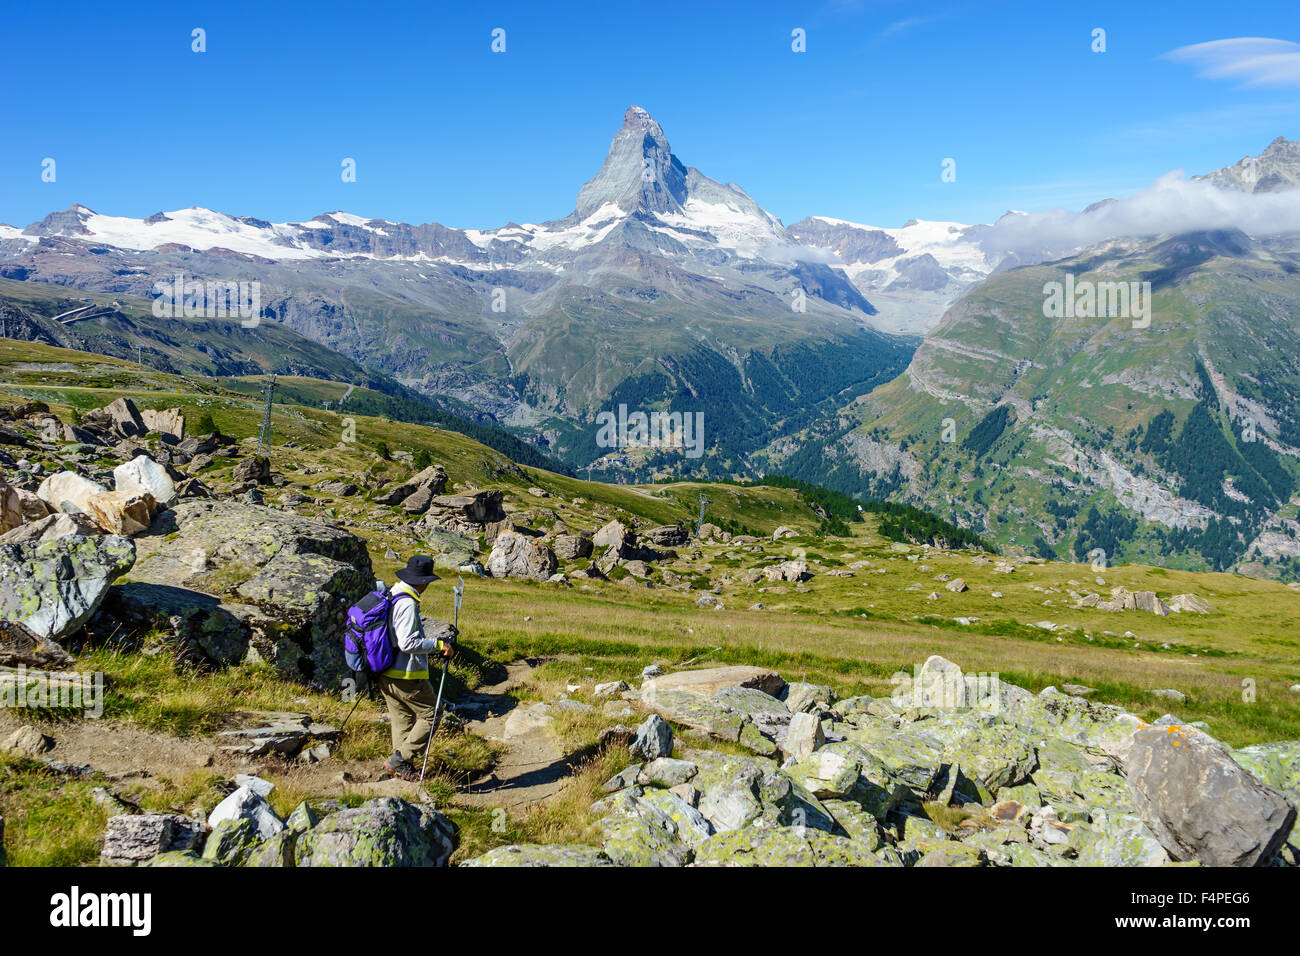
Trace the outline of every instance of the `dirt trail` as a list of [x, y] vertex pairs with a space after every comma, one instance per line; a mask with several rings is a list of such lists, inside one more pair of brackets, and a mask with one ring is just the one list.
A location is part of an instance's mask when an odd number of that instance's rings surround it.
[[[159, 789], [168, 781], [178, 783], [191, 773], [208, 769], [232, 779], [237, 773], [260, 774], [287, 787], [322, 796], [360, 793], [370, 796], [398, 795], [414, 801], [428, 798], [418, 786], [384, 774], [378, 760], [341, 760], [336, 757], [310, 764], [236, 755], [220, 751], [216, 737], [183, 738], [105, 721], [86, 721], [41, 723], [37, 728], [54, 740], [54, 747], [42, 757], [70, 768], [87, 768], [105, 778], [109, 790], [124, 792]], [[564, 789], [571, 770], [557, 741], [544, 726], [513, 727], [509, 738], [505, 731], [507, 718], [518, 702], [511, 692], [530, 675], [537, 661], [518, 661], [506, 666], [505, 680], [465, 696], [454, 706], [465, 721], [465, 731], [502, 743], [506, 750], [491, 773], [472, 781], [457, 794], [456, 802], [467, 806], [524, 809], [547, 799]], [[10, 715], [0, 711], [0, 740], [22, 725]]]
[[524, 660], [508, 664], [506, 679], [495, 685], [482, 688], [457, 703], [457, 710], [465, 717], [467, 731], [503, 744], [508, 748], [490, 773], [473, 781], [456, 795], [457, 804], [481, 807], [503, 807], [509, 810], [524, 810], [557, 795], [567, 784], [571, 769], [560, 746], [552, 734], [542, 725], [513, 726], [511, 735], [507, 736], [506, 726], [509, 715], [518, 702], [511, 692], [530, 675], [537, 662]]

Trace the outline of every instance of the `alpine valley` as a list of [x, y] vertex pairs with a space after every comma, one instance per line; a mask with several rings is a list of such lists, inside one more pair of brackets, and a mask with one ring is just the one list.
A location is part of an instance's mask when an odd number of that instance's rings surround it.
[[[136, 360], [168, 374], [245, 375], [274, 372], [352, 383], [394, 419], [411, 410], [496, 436], [492, 443], [519, 461], [522, 450], [590, 477], [627, 483], [668, 477], [731, 478], [783, 473], [853, 495], [919, 505], [995, 543], [1048, 556], [1121, 560], [1294, 579], [1300, 570], [1296, 491], [1300, 468], [1300, 217], [1246, 217], [1240, 226], [1164, 229], [1166, 218], [1133, 216], [1134, 200], [1105, 200], [1069, 217], [1073, 228], [1052, 230], [1040, 214], [1011, 212], [990, 225], [916, 221], [886, 229], [816, 215], [786, 226], [736, 185], [714, 181], [673, 154], [660, 123], [635, 105], [627, 110], [603, 164], [562, 219], [481, 231], [333, 213], [284, 224], [193, 207], [132, 220], [74, 205], [26, 227], [0, 225], [0, 309], [9, 335]], [[1181, 185], [1241, 199], [1253, 210], [1300, 210], [1300, 145], [1279, 137], [1259, 155]], [[597, 416], [621, 407], [704, 415], [704, 455], [695, 459], [674, 448], [607, 448], [597, 443]], [[156, 288], [179, 276], [207, 283], [260, 283], [259, 322], [201, 318], [159, 319], [152, 310]], [[1150, 283], [1149, 322], [1077, 308], [1053, 318], [1043, 304], [1052, 283]]]

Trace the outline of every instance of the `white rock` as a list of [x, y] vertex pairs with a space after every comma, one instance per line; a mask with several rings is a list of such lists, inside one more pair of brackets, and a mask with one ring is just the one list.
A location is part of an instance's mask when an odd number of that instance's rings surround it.
[[164, 468], [146, 455], [140, 455], [135, 458], [116, 467], [113, 472], [116, 490], [120, 492], [147, 492], [162, 506], [169, 507], [175, 504], [177, 497], [174, 483]]
[[247, 786], [241, 786], [218, 805], [208, 817], [208, 828], [212, 828], [224, 820], [250, 819], [260, 839], [268, 839], [285, 829], [286, 825], [276, 814], [266, 799]]
[[53, 474], [46, 478], [38, 488], [37, 495], [55, 511], [88, 513], [90, 499], [95, 496], [107, 493], [109, 489], [72, 471], [62, 471]]

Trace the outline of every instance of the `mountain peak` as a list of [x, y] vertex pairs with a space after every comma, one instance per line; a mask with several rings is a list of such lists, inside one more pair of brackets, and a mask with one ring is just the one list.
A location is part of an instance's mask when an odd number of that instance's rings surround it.
[[615, 205], [625, 214], [640, 212], [656, 215], [681, 212], [687, 196], [685, 167], [673, 154], [661, 125], [643, 108], [633, 105], [624, 114], [622, 126], [614, 136], [604, 163], [597, 175], [583, 186], [577, 197], [576, 212], [579, 219], [586, 219], [607, 204]]

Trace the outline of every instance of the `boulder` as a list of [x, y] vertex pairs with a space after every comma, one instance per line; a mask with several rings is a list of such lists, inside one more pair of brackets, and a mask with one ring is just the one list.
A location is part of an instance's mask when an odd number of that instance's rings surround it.
[[140, 418], [147, 432], [156, 432], [179, 440], [184, 437], [185, 417], [179, 407], [158, 410], [144, 409], [139, 412]]
[[763, 570], [767, 582], [786, 582], [797, 583], [810, 579], [812, 575], [806, 561], [800, 560], [789, 560]]
[[889, 865], [860, 842], [806, 827], [779, 827], [775, 828], [748, 828], [716, 834], [696, 850], [695, 866], [765, 867], [882, 866]]
[[53, 740], [30, 726], [21, 726], [0, 741], [0, 751], [11, 755], [32, 758], [36, 758], [52, 749], [54, 745]]
[[0, 477], [0, 533], [6, 533], [21, 526], [25, 519], [17, 490], [2, 477]]
[[954, 593], [961, 593], [969, 589], [964, 579], [958, 577], [948, 581], [945, 585], [945, 589]]
[[115, 435], [122, 438], [144, 437], [149, 431], [137, 407], [130, 398], [122, 397], [87, 417], [106, 419], [109, 426]]
[[285, 824], [277, 815], [265, 797], [255, 791], [252, 787], [246, 785], [239, 787], [221, 802], [208, 817], [208, 826], [214, 830], [223, 821], [247, 820], [252, 827], [252, 831], [260, 841], [268, 839], [285, 829]]
[[79, 513], [66, 514], [60, 513], [46, 515], [39, 519], [14, 528], [0, 536], [0, 544], [17, 544], [52, 540], [70, 535], [93, 536], [101, 533], [98, 525], [87, 515]]
[[295, 844], [294, 861], [296, 866], [407, 867], [418, 866], [445, 866], [455, 846], [455, 826], [439, 812], [424, 806], [416, 806], [398, 797], [382, 797], [368, 801], [359, 808], [343, 810], [329, 815], [314, 827], [300, 834]]
[[562, 534], [557, 536], [551, 544], [558, 559], [564, 561], [571, 561], [589, 557], [593, 551], [592, 539], [583, 535], [571, 534]]
[[645, 541], [654, 546], [668, 548], [684, 546], [690, 540], [686, 529], [679, 524], [652, 527], [641, 532], [640, 537]]
[[133, 536], [148, 530], [157, 511], [156, 502], [148, 492], [126, 491], [112, 491], [92, 496], [87, 503], [86, 512], [104, 533], [118, 535]]
[[37, 494], [54, 512], [68, 512], [85, 513], [89, 511], [89, 502], [92, 497], [105, 493], [109, 490], [102, 485], [72, 471], [63, 471], [50, 474], [39, 486]]
[[235, 866], [242, 865], [261, 840], [255, 824], [252, 819], [245, 817], [234, 817], [220, 820], [212, 827], [205, 843], [202, 855], [203, 859], [225, 866]]
[[23, 624], [11, 621], [0, 621], [0, 666], [13, 667], [20, 665], [30, 668], [62, 670], [71, 666], [75, 661], [59, 644], [34, 633]]
[[1140, 817], [1174, 860], [1196, 860], [1210, 866], [1253, 866], [1269, 864], [1294, 826], [1297, 810], [1279, 790], [1258, 780], [1238, 764], [1221, 744], [1196, 729], [1176, 725], [1166, 727], [1144, 726], [1133, 733], [1124, 756], [1124, 770]]
[[0, 620], [20, 623], [37, 636], [54, 642], [80, 628], [100, 606], [112, 582], [131, 568], [136, 558], [135, 547], [130, 539], [114, 535], [91, 537], [72, 535], [51, 540], [0, 545]]
[[430, 503], [430, 509], [461, 518], [473, 525], [483, 525], [490, 522], [504, 520], [506, 516], [503, 507], [503, 494], [501, 490], [487, 489], [464, 494], [435, 496]]
[[606, 551], [612, 548], [618, 549], [620, 557], [624, 550], [630, 552], [635, 549], [635, 533], [619, 520], [612, 520], [598, 530], [592, 538], [592, 542], [595, 548]]
[[113, 471], [116, 491], [147, 493], [162, 507], [169, 507], [176, 503], [178, 495], [172, 478], [164, 467], [145, 455], [141, 455], [116, 467]]
[[347, 675], [342, 653], [342, 632], [348, 607], [373, 588], [375, 577], [364, 541], [347, 531], [291, 512], [229, 500], [187, 499], [155, 518], [150, 534], [138, 539], [139, 558], [123, 596], [124, 610], [135, 620], [153, 617], [159, 625], [184, 622], [184, 635], [204, 656], [219, 663], [235, 660], [263, 660], [293, 679], [333, 684]]
[[557, 570], [556, 556], [548, 546], [516, 532], [503, 532], [497, 536], [486, 564], [487, 571], [494, 577], [502, 578], [513, 577], [545, 581]]
[[1203, 615], [1211, 613], [1212, 607], [1208, 601], [1194, 594], [1188, 593], [1175, 595], [1167, 602], [1169, 610], [1182, 613], [1193, 613]]
[[248, 484], [265, 485], [271, 482], [271, 469], [269, 459], [264, 456], [253, 455], [240, 461], [232, 469], [232, 480], [237, 484]]
[[100, 857], [104, 865], [134, 865], [168, 852], [187, 852], [196, 850], [204, 841], [205, 829], [202, 821], [176, 814], [153, 813], [137, 815], [120, 815], [109, 818]]
[[784, 525], [778, 527], [772, 535], [773, 540], [780, 540], [786, 538], [797, 536], [798, 532], [792, 528]]
[[826, 740], [820, 719], [810, 713], [796, 712], [792, 716], [781, 746], [782, 753], [791, 760], [800, 761], [806, 758], [825, 744]]
[[647, 761], [651, 761], [671, 755], [673, 744], [673, 732], [665, 720], [655, 713], [649, 717], [639, 726], [634, 740], [630, 748], [632, 755]]

